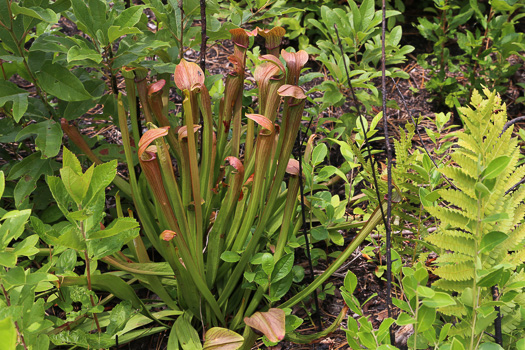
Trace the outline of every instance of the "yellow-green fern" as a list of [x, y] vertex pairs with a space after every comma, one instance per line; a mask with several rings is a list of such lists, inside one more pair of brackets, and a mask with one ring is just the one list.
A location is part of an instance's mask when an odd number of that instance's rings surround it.
[[456, 133], [458, 141], [451, 158], [451, 164], [439, 171], [450, 179], [456, 188], [440, 189], [441, 201], [440, 206], [430, 206], [426, 209], [439, 223], [438, 231], [427, 237], [427, 241], [439, 249], [435, 272], [441, 279], [433, 284], [435, 288], [455, 292], [456, 306], [441, 310], [442, 313], [455, 316], [462, 320], [451, 333], [459, 337], [467, 348], [474, 349], [482, 341], [493, 341], [485, 332], [493, 333], [493, 320], [497, 315], [492, 298], [492, 287], [498, 285], [501, 294], [500, 305], [503, 316], [502, 327], [510, 333], [522, 332], [519, 326], [522, 321], [522, 310], [525, 306], [525, 298], [520, 295], [525, 285], [523, 273], [516, 272], [525, 259], [525, 225], [523, 224], [525, 188], [512, 189], [525, 175], [524, 166], [518, 167], [519, 157], [518, 141], [512, 137], [512, 129], [503, 131], [506, 121], [506, 107], [496, 93], [485, 90], [486, 99], [474, 90], [470, 107], [459, 108], [466, 129]]

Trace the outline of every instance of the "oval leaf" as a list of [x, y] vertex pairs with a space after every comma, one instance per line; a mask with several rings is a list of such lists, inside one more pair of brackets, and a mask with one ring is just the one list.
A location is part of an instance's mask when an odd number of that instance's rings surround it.
[[244, 342], [244, 338], [240, 335], [233, 331], [223, 328], [217, 327], [213, 327], [206, 332], [205, 336], [205, 340], [203, 348], [205, 350], [235, 350], [240, 348]]
[[495, 178], [503, 172], [508, 165], [511, 159], [510, 157], [506, 156], [501, 156], [491, 161], [485, 170], [483, 171], [482, 176], [485, 179], [491, 179]]
[[251, 317], [245, 317], [244, 322], [249, 326], [259, 331], [265, 335], [271, 342], [278, 342], [284, 338], [285, 334], [285, 312], [281, 309], [273, 308], [266, 312], [258, 312], [254, 313]]

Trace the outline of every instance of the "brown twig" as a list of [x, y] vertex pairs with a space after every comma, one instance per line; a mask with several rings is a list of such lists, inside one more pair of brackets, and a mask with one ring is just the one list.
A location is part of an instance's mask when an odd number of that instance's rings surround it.
[[[386, 297], [388, 317], [392, 317], [392, 298], [391, 294], [392, 290], [392, 271], [391, 248], [391, 229], [390, 222], [392, 211], [392, 152], [389, 139], [388, 124], [388, 118], [386, 108], [386, 97], [387, 93], [386, 86], [386, 56], [385, 52], [386, 32], [386, 1], [382, 0], [382, 73], [382, 106], [385, 143], [387, 158], [387, 212], [385, 228], [386, 230], [386, 249], [387, 271], [387, 293]], [[395, 344], [395, 337], [391, 327], [389, 327], [389, 332], [391, 344]]]
[[203, 72], [205, 72], [206, 60], [206, 49], [207, 37], [206, 32], [207, 28], [206, 21], [206, 4], [205, 0], [200, 0], [201, 23], [201, 39], [200, 66]]

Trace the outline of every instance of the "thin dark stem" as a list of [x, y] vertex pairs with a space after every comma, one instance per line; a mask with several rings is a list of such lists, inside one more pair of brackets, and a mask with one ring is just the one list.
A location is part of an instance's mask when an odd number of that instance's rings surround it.
[[201, 23], [201, 43], [200, 62], [200, 66], [204, 73], [205, 72], [206, 60], [206, 49], [207, 37], [206, 33], [207, 29], [206, 22], [206, 4], [205, 0], [200, 0]]
[[[502, 131], [499, 136], [501, 137], [501, 136], [509, 127], [518, 122], [525, 120], [525, 116], [521, 116], [516, 118], [515, 118], [512, 120], [507, 122], [504, 126]], [[523, 178], [523, 179], [506, 191], [505, 194], [506, 195], [511, 192], [517, 189], [521, 184], [525, 183], [525, 178]]]
[[[383, 120], [387, 158], [387, 214], [385, 230], [386, 228], [386, 248], [387, 270], [387, 306], [388, 318], [392, 317], [392, 300], [391, 296], [392, 284], [392, 271], [391, 248], [391, 229], [390, 222], [392, 210], [392, 152], [389, 139], [388, 124], [388, 119], [386, 107], [386, 96], [387, 92], [386, 87], [386, 56], [385, 52], [386, 30], [386, 0], [382, 0], [382, 72], [382, 102]], [[391, 344], [395, 344], [395, 338], [391, 327], [389, 327], [389, 332]]]
[[[298, 153], [299, 165], [299, 182], [301, 201], [302, 229], [305, 240], [306, 248], [306, 254], [309, 265], [309, 270], [310, 274], [309, 283], [312, 283], [314, 279], [314, 273], [309, 244], [308, 233], [305, 210], [304, 195], [304, 186], [302, 174], [302, 155], [301, 147], [304, 141], [301, 135], [301, 131], [299, 128], [299, 136], [297, 140], [299, 141]], [[318, 298], [317, 290], [314, 290], [313, 295], [314, 299], [315, 311], [312, 316], [317, 330], [319, 330], [322, 328]], [[312, 115], [307, 130], [308, 130], [313, 119]]]
[[[334, 26], [339, 46], [343, 60], [348, 83], [356, 108], [364, 135], [366, 148], [369, 156], [371, 167], [373, 181], [375, 186], [375, 190], [378, 201], [383, 223], [385, 226], [388, 235], [387, 242], [388, 243], [390, 232], [390, 227], [386, 218], [383, 208], [381, 204], [382, 200], [378, 185], [377, 178], [375, 171], [375, 163], [372, 156], [371, 149], [366, 131], [362, 120], [363, 118], [359, 107], [359, 103], [352, 85], [344, 54], [343, 48], [337, 28], [337, 25], [334, 24]], [[391, 300], [390, 293], [388, 293], [387, 300], [388, 316], [391, 317]], [[389, 329], [391, 342], [394, 343], [394, 335], [391, 328]], [[389, 253], [389, 247], [387, 243], [387, 264], [391, 257]], [[389, 272], [387, 282], [389, 286], [391, 286], [391, 276]], [[390, 200], [387, 209], [391, 210], [391, 202]], [[389, 183], [389, 189], [391, 192], [391, 180]], [[386, 118], [386, 114], [382, 117]], [[391, 199], [390, 195], [387, 199]], [[385, 96], [384, 91], [382, 96]], [[388, 138], [388, 135], [384, 136]], [[389, 279], [390, 283], [388, 283]]]
[[118, 91], [117, 80], [112, 68], [113, 56], [113, 51], [111, 47], [111, 45], [110, 45], [108, 46], [107, 47], [107, 51], [109, 58], [108, 62], [108, 66], [107, 66], [110, 77], [112, 91], [115, 96], [119, 95], [118, 94]]
[[179, 0], [179, 7], [181, 15], [181, 19], [180, 38], [180, 45], [179, 58], [183, 60], [184, 54], [183, 36], [184, 34], [184, 17], [183, 0]]
[[[20, 331], [18, 323], [15, 321], [14, 320], [15, 327], [17, 331], [17, 333], [19, 337], [23, 347], [26, 350], [28, 350], [28, 348], [25, 342], [25, 340], [22, 333]], [[10, 299], [8, 294], [3, 284], [1, 283], [0, 282], [0, 286], [4, 295], [6, 302], [7, 306], [10, 307], [11, 305]]]
[[[497, 316], [494, 322], [495, 332], [495, 336], [494, 338], [497, 344], [501, 346], [503, 345], [502, 336], [502, 318], [500, 308], [499, 306], [495, 306], [495, 311], [497, 312]], [[498, 301], [499, 299], [499, 291], [497, 285], [493, 286], [492, 287], [492, 296], [494, 301]]]
[[[437, 170], [438, 166], [432, 155], [430, 153], [426, 146], [418, 129], [418, 123], [412, 115], [407, 105], [406, 101], [399, 88], [396, 82], [393, 78], [391, 78], [394, 85], [399, 95], [404, 106], [406, 112], [409, 116], [410, 117], [415, 128], [415, 130], [422, 145], [425, 151], [434, 165]], [[457, 190], [457, 187], [451, 182], [449, 178], [442, 174], [441, 174], [451, 187]]]
[[343, 47], [338, 32], [337, 25], [334, 24], [336, 35], [338, 40], [338, 44], [342, 55], [347, 78], [348, 83], [357, 112], [364, 135], [365, 143], [370, 161], [372, 176], [375, 188], [376, 195], [379, 203], [379, 207], [381, 214], [383, 222], [386, 227], [386, 220], [384, 211], [381, 202], [382, 198], [380, 193], [375, 170], [375, 163], [372, 155], [368, 137], [363, 123], [363, 116], [360, 111], [359, 105], [360, 105], [352, 85], [347, 65], [344, 56]]
[[509, 121], [505, 124], [501, 133], [500, 132], [500, 136], [511, 126], [518, 122], [523, 121], [525, 120], [525, 116], [522, 116], [515, 118]]

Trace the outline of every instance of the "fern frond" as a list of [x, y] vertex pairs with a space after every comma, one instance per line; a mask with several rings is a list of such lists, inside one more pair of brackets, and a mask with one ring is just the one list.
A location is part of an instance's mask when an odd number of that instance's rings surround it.
[[470, 324], [466, 321], [465, 320], [456, 324], [452, 327], [450, 329], [448, 333], [448, 336], [453, 337], [451, 336], [465, 337], [469, 335], [471, 331], [471, 329]]
[[474, 157], [467, 154], [458, 152], [451, 153], [451, 159], [468, 175], [473, 178], [479, 177], [478, 170], [478, 157], [474, 158]]
[[449, 167], [441, 169], [440, 168], [440, 172], [455, 182], [456, 187], [471, 197], [476, 199], [475, 190], [476, 179], [470, 176], [462, 169], [454, 167]]
[[439, 289], [446, 291], [451, 291], [462, 292], [464, 289], [473, 287], [472, 286], [472, 280], [460, 281], [451, 281], [443, 279], [441, 279], [434, 282], [433, 281], [433, 286]]
[[[504, 191], [506, 191], [510, 190], [513, 186], [519, 183], [525, 176], [525, 165], [520, 165], [508, 179], [507, 182], [507, 186]], [[516, 198], [514, 201], [515, 205], [516, 205], [525, 199], [525, 189], [524, 191], [525, 186], [522, 186], [511, 194], [512, 198]], [[517, 196], [517, 192], [521, 192], [521, 193], [518, 198]]]
[[[523, 249], [521, 249], [516, 252], [509, 255], [509, 262], [515, 265], [519, 265], [525, 262], [525, 250]], [[522, 237], [522, 241], [520, 242], [523, 242], [523, 238]], [[520, 246], [524, 245], [521, 243]], [[520, 231], [524, 231], [523, 229]]]
[[460, 262], [462, 263], [443, 265], [445, 266], [440, 266], [433, 272], [438, 276], [447, 280], [454, 281], [468, 281], [474, 279], [474, 264], [471, 262]]
[[[514, 215], [514, 219], [512, 223], [512, 226], [515, 226], [521, 223], [522, 223], [523, 220], [525, 216], [525, 203], [522, 203], [516, 207]], [[523, 192], [525, 193], [525, 187], [525, 186], [521, 188], [523, 188], [524, 190]]]
[[451, 253], [444, 254], [438, 257], [435, 261], [435, 263], [441, 267], [442, 266], [449, 266], [446, 264], [457, 264], [471, 262], [471, 264], [474, 260], [474, 256], [472, 255], [466, 255], [461, 253], [455, 252], [449, 252]]
[[477, 201], [469, 196], [463, 192], [452, 189], [446, 189], [438, 191], [443, 199], [448, 202], [452, 205], [461, 209], [463, 214], [467, 217], [472, 220], [476, 220], [477, 216]]
[[443, 231], [430, 235], [425, 239], [432, 244], [442, 249], [447, 250], [452, 250], [451, 248], [453, 247], [453, 251], [464, 254], [470, 256], [475, 256], [476, 252], [474, 248], [474, 237], [470, 234], [465, 232], [453, 230], [443, 230]]
[[468, 150], [474, 154], [474, 155], [482, 153], [482, 150], [481, 145], [475, 136], [462, 132], [458, 132], [457, 134], [458, 138], [457, 145], [464, 150]]
[[467, 310], [464, 306], [460, 304], [456, 304], [456, 305], [447, 306], [447, 307], [438, 308], [437, 311], [445, 315], [450, 316], [462, 316], [466, 315]]
[[462, 211], [456, 209], [441, 207], [428, 207], [427, 210], [430, 214], [440, 220], [443, 224], [447, 224], [452, 226], [453, 228], [468, 229], [468, 225], [470, 221], [470, 219], [464, 215]]
[[502, 332], [504, 332], [504, 334], [510, 334], [514, 331], [517, 330], [522, 320], [521, 315], [519, 312], [514, 312], [507, 315], [502, 318]]

